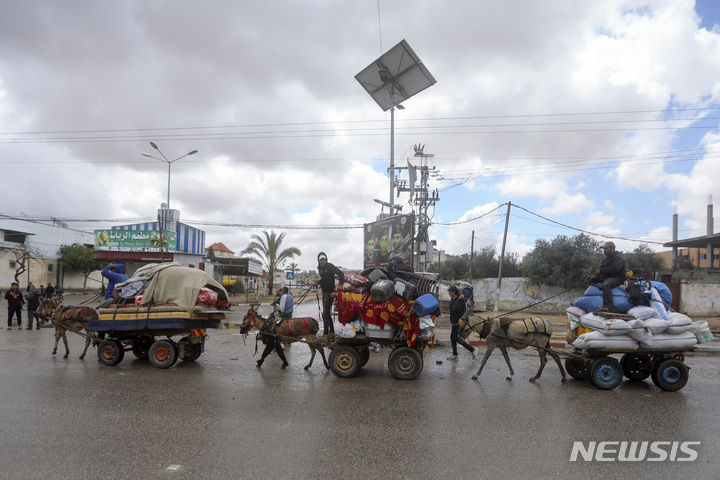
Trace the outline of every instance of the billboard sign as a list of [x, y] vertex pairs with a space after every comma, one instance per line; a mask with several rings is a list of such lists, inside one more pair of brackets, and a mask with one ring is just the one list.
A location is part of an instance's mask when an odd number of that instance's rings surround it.
[[364, 225], [364, 268], [369, 268], [375, 266], [386, 267], [392, 258], [399, 257], [412, 266], [413, 254], [414, 222], [414, 215], [395, 215]]
[[162, 251], [164, 250], [175, 251], [177, 247], [176, 232], [153, 230], [94, 230], [94, 246], [95, 250], [104, 251]]

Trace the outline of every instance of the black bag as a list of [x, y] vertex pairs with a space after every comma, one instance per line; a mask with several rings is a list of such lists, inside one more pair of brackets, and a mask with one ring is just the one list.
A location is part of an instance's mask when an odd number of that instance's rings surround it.
[[651, 292], [644, 289], [643, 285], [639, 283], [629, 285], [626, 289], [626, 292], [628, 295], [630, 303], [635, 306], [651, 306]]

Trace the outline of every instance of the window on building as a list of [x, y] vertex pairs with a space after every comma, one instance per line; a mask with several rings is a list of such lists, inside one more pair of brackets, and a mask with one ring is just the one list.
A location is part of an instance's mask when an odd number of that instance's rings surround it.
[[699, 258], [702, 260], [704, 260], [706, 258], [706, 254], [700, 254]]
[[54, 270], [54, 264], [50, 263], [52, 264], [48, 264], [48, 272], [53, 272]]
[[9, 261], [9, 268], [14, 269], [16, 268], [16, 262], [14, 261]]
[[25, 243], [28, 234], [14, 231], [4, 231], [4, 237], [5, 241], [15, 243], [21, 243], [19, 244]]

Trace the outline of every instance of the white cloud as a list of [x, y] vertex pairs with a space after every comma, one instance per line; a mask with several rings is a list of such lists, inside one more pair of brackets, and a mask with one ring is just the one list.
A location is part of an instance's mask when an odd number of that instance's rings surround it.
[[593, 207], [593, 202], [585, 197], [584, 193], [578, 193], [571, 195], [563, 192], [556, 196], [554, 203], [551, 206], [542, 208], [541, 213], [549, 215], [556, 215], [581, 212], [589, 209]]
[[615, 218], [611, 215], [606, 215], [599, 211], [594, 211], [589, 213], [588, 217], [586, 218], [586, 222], [595, 225], [600, 225], [609, 224], [613, 222]]

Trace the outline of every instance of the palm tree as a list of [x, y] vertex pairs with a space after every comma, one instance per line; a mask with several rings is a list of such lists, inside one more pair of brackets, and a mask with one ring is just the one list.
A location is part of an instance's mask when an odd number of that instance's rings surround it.
[[252, 242], [240, 253], [243, 255], [249, 255], [257, 260], [261, 262], [268, 274], [268, 294], [273, 295], [274, 279], [275, 273], [279, 266], [283, 264], [286, 259], [301, 255], [301, 251], [295, 247], [291, 247], [281, 250], [281, 245], [286, 235], [285, 233], [277, 234], [272, 230], [269, 232], [263, 229], [262, 236], [255, 234], [251, 236]]

